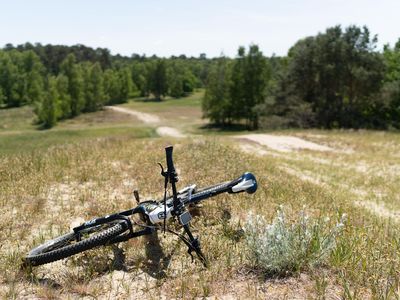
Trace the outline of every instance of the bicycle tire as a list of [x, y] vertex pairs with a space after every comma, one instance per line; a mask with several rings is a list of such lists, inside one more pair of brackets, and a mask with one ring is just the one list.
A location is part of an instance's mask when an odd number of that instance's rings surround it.
[[127, 224], [123, 221], [116, 223], [106, 223], [113, 226], [106, 228], [99, 227], [90, 232], [95, 234], [87, 238], [76, 242], [76, 238], [81, 233], [76, 233], [72, 232], [58, 237], [48, 241], [31, 250], [25, 258], [25, 265], [36, 266], [46, 264], [72, 256], [79, 253], [107, 243], [107, 242], [125, 232], [128, 228]]

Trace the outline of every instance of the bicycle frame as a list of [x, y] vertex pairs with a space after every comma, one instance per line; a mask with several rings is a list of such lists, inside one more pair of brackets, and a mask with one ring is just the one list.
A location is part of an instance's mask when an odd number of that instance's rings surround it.
[[[195, 185], [189, 186], [178, 192], [176, 188], [178, 177], [173, 164], [172, 155], [173, 147], [165, 147], [167, 166], [166, 172], [161, 164], [161, 175], [165, 178], [163, 201], [148, 201], [140, 202], [138, 192], [134, 191], [135, 198], [139, 204], [134, 208], [90, 220], [74, 228], [72, 233], [68, 233], [52, 239], [32, 249], [25, 258], [25, 264], [35, 266], [53, 262], [102, 245], [106, 245], [126, 241], [133, 238], [154, 233], [156, 230], [163, 229], [178, 236], [188, 248], [188, 254], [194, 259], [192, 252], [195, 252], [204, 265], [208, 266], [206, 257], [202, 253], [198, 237], [194, 237], [190, 229], [190, 222], [192, 218], [188, 205], [197, 203], [205, 199], [225, 192], [230, 193], [238, 193], [242, 192], [253, 193], [257, 190], [257, 181], [252, 173], [245, 173], [237, 179], [195, 191]], [[166, 223], [169, 218], [175, 218], [184, 230], [184, 233], [179, 233], [167, 228]], [[172, 195], [167, 198], [167, 189], [169, 183], [172, 187]], [[129, 216], [137, 214], [141, 217], [139, 222]]]
[[[173, 164], [172, 155], [172, 146], [166, 148], [167, 168], [166, 173], [161, 165], [161, 174], [165, 179], [165, 193], [163, 201], [156, 201], [152, 200], [148, 201], [140, 202], [138, 206], [134, 208], [88, 221], [72, 229], [77, 234], [86, 229], [105, 224], [119, 221], [124, 224], [129, 231], [128, 233], [124, 233], [109, 240], [108, 244], [122, 242], [139, 236], [151, 234], [162, 227], [158, 223], [164, 222], [164, 231], [165, 229], [165, 222], [172, 217], [176, 217], [189, 238], [187, 238], [170, 230], [169, 231], [179, 236], [189, 248], [188, 254], [195, 251], [206, 266], [206, 260], [200, 249], [200, 242], [192, 234], [190, 230], [189, 225], [191, 218], [190, 212], [186, 210], [186, 206], [190, 204], [195, 204], [203, 200], [225, 192], [230, 193], [237, 193], [245, 191], [249, 193], [254, 193], [257, 188], [257, 183], [255, 177], [250, 173], [245, 173], [235, 180], [226, 182], [193, 193], [194, 186], [190, 186], [177, 193], [176, 184], [178, 177]], [[134, 224], [145, 228], [134, 232], [131, 220], [128, 217], [139, 213], [140, 219], [146, 224]], [[166, 198], [166, 189], [169, 182], [172, 187], [172, 197]]]
[[[137, 207], [102, 217], [92, 219], [72, 229], [74, 232], [78, 233], [82, 230], [118, 220], [126, 221], [127, 225], [130, 230], [129, 234], [123, 236], [125, 237], [117, 242], [124, 241], [133, 238], [154, 233], [158, 228], [150, 221], [148, 213], [146, 210], [146, 206], [151, 205], [155, 205], [159, 206], [162, 201], [155, 201], [152, 200], [141, 202]], [[188, 193], [187, 197], [182, 199], [184, 205], [195, 204], [203, 200], [225, 192], [232, 193], [232, 187], [233, 187], [243, 180], [243, 176], [248, 176], [248, 179], [253, 179], [253, 177], [248, 175], [250, 173], [245, 173], [244, 175], [232, 181], [223, 183], [212, 187], [212, 188], [192, 194]], [[146, 226], [143, 230], [133, 231], [131, 222], [128, 217], [139, 213], [141, 219], [146, 222]], [[172, 203], [171, 198], [167, 198], [167, 204], [171, 209]], [[171, 218], [172, 214], [167, 213], [167, 220]], [[178, 192], [177, 197], [181, 196]], [[160, 219], [164, 219], [163, 215]]]

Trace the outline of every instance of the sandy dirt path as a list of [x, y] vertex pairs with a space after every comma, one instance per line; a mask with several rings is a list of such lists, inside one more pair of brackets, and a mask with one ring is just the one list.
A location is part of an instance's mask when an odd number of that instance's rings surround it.
[[147, 124], [155, 124], [160, 122], [160, 118], [158, 116], [151, 114], [141, 112], [125, 108], [121, 107], [113, 106], [106, 106], [105, 108], [110, 110], [122, 113], [128, 114], [134, 116], [140, 120], [141, 121]]
[[[112, 106], [106, 106], [106, 109], [108, 109], [116, 112], [128, 114], [134, 116], [138, 119], [144, 123], [148, 124], [152, 124], [156, 125], [160, 123], [161, 119], [156, 115], [137, 111], [122, 107]], [[157, 134], [163, 137], [169, 137], [182, 138], [187, 136], [184, 134], [179, 130], [175, 128], [166, 126], [161, 126], [156, 128], [156, 130]]]
[[261, 145], [266, 146], [271, 149], [282, 152], [290, 152], [294, 150], [300, 150], [302, 149], [318, 151], [335, 151], [335, 149], [327, 146], [321, 145], [299, 138], [291, 136], [279, 136], [267, 134], [248, 134], [246, 135], [235, 136], [235, 138], [245, 139], [251, 141], [255, 142]]
[[[335, 149], [327, 146], [314, 143], [300, 138], [289, 136], [278, 136], [266, 134], [250, 134], [233, 137], [240, 139], [239, 148], [244, 152], [262, 156], [266, 155], [279, 158], [291, 158], [294, 160], [299, 160], [289, 152], [304, 149], [318, 151], [326, 151], [342, 153], [348, 153], [350, 152], [342, 149]], [[400, 211], [387, 208], [384, 202], [380, 201], [380, 193], [375, 191], [371, 191], [349, 187], [343, 182], [342, 187], [350, 191], [354, 195], [355, 199], [353, 202], [355, 206], [364, 208], [377, 216], [390, 219], [396, 222], [400, 222]], [[296, 169], [289, 165], [284, 164], [278, 168], [289, 174], [295, 176], [304, 181], [307, 181], [317, 185], [329, 188], [331, 178], [305, 170]], [[326, 161], [326, 159], [312, 158], [311, 160], [316, 163], [333, 164], [333, 161]], [[338, 167], [350, 169], [354, 170], [354, 166], [342, 165], [338, 165]], [[357, 170], [358, 172], [365, 173], [365, 170]]]
[[161, 136], [168, 136], [172, 137], [181, 138], [186, 137], [186, 135], [180, 132], [178, 129], [170, 127], [164, 126], [160, 127], [159, 126], [156, 130], [157, 134]]

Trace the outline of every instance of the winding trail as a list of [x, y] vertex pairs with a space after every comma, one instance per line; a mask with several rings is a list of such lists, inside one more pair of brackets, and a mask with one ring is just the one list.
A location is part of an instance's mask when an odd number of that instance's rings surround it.
[[156, 130], [157, 134], [158, 134], [161, 136], [168, 136], [172, 137], [181, 138], [186, 137], [186, 135], [180, 132], [178, 129], [171, 127], [161, 126], [163, 127], [158, 127]]
[[[114, 106], [106, 106], [106, 109], [121, 113], [123, 113], [131, 115], [135, 117], [144, 123], [158, 125], [161, 121], [161, 120], [157, 115], [146, 113], [141, 112], [126, 108], [122, 107]], [[156, 131], [158, 135], [165, 137], [183, 138], [187, 136], [184, 134], [179, 130], [175, 128], [166, 126], [161, 126], [156, 128]]]
[[281, 136], [266, 134], [249, 134], [245, 135], [236, 136], [236, 138], [246, 139], [257, 143], [261, 145], [266, 146], [271, 149], [281, 152], [290, 152], [294, 150], [298, 150], [302, 149], [318, 151], [336, 151], [332, 148], [327, 146], [317, 144], [297, 137], [289, 136]]
[[111, 106], [106, 106], [105, 108], [113, 111], [128, 114], [134, 116], [140, 120], [141, 121], [147, 124], [156, 124], [160, 122], [160, 118], [158, 116], [151, 114], [141, 112], [129, 109], [123, 107]]

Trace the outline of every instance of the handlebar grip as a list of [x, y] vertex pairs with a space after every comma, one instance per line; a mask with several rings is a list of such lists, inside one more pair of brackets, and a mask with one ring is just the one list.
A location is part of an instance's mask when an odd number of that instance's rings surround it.
[[165, 148], [166, 154], [167, 168], [169, 172], [174, 172], [175, 170], [173, 162], [173, 157], [172, 159], [173, 151], [173, 146], [169, 146]]

